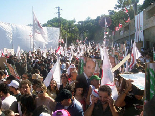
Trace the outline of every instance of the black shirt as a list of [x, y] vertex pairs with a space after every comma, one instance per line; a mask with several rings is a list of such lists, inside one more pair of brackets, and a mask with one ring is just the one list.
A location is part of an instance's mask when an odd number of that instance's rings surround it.
[[137, 100], [134, 95], [129, 95], [131, 96], [126, 96], [125, 99], [126, 106], [125, 104], [124, 109], [125, 107], [124, 115], [122, 116], [131, 116], [140, 115], [140, 114], [143, 109], [143, 101], [141, 100]]
[[112, 116], [112, 113], [108, 104], [107, 108], [103, 111], [103, 106], [101, 102], [99, 101], [95, 104], [92, 114], [92, 116]]

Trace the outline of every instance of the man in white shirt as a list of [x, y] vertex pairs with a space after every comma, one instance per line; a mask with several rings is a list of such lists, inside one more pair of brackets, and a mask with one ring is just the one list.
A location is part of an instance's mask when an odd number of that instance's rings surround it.
[[17, 110], [17, 101], [16, 97], [15, 97], [11, 95], [10, 96], [9, 89], [9, 88], [7, 84], [3, 83], [1, 83], [0, 86], [0, 95], [2, 99], [3, 97], [2, 104], [2, 110], [9, 110], [9, 109], [14, 111], [15, 113]]

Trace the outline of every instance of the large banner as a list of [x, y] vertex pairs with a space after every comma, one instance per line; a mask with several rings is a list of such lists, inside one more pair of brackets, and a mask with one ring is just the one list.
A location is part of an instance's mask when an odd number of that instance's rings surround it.
[[84, 64], [86, 64], [88, 60], [93, 60], [95, 63], [95, 68], [94, 75], [98, 75], [99, 77], [102, 76], [98, 74], [100, 74], [100, 68], [102, 64], [102, 61], [99, 59], [90, 58], [86, 57], [80, 57], [79, 61], [80, 59], [80, 62], [78, 68], [78, 74], [82, 74], [84, 71]]
[[155, 63], [147, 63], [146, 66], [146, 71], [145, 75], [146, 73], [145, 82], [146, 83], [145, 86], [146, 84], [145, 89], [146, 89], [145, 92], [145, 97], [147, 98], [144, 98], [148, 101], [152, 99], [152, 98], [155, 94]]
[[0, 45], [0, 49], [4, 49], [5, 48], [17, 50], [18, 46], [25, 51], [29, 51], [33, 49], [33, 44], [35, 49], [41, 48], [51, 48], [51, 45], [53, 49], [56, 49], [58, 46], [58, 42], [60, 33], [60, 29], [59, 28], [51, 27], [43, 27], [44, 33], [45, 31], [46, 40], [40, 35], [42, 34], [35, 34], [35, 39], [33, 43], [33, 34], [32, 30], [33, 30], [32, 26], [19, 25], [15, 25], [13, 24], [0, 22], [0, 36], [1, 40]]
[[143, 30], [143, 11], [141, 12], [137, 15], [135, 17], [135, 42], [144, 41]]

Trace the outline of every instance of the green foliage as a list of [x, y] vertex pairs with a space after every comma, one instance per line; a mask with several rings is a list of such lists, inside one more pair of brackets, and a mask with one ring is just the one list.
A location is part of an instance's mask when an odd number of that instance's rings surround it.
[[115, 30], [115, 26], [116, 28], [119, 24], [125, 25], [126, 22], [124, 22], [128, 19], [128, 15], [125, 12], [125, 8], [129, 9], [128, 10], [128, 13], [130, 17], [131, 21], [134, 17], [134, 10], [138, 8], [138, 12], [140, 11], [139, 8], [142, 10], [150, 5], [150, 3], [154, 2], [155, 0], [145, 0], [143, 5], [142, 6], [138, 5], [138, 7], [136, 7], [139, 0], [117, 0], [117, 4], [115, 5], [115, 9], [117, 9], [117, 11], [115, 10], [109, 10], [109, 15], [102, 15], [95, 18], [97, 19], [92, 19], [89, 17], [85, 18], [87, 19], [83, 21], [80, 21], [76, 23], [75, 19], [73, 20], [68, 20], [61, 18], [59, 19], [56, 17], [52, 19], [47, 21], [48, 22], [42, 25], [45, 27], [61, 27], [61, 38], [63, 38], [65, 42], [65, 39], [67, 34], [68, 44], [72, 43], [76, 43], [76, 39], [83, 40], [87, 37], [87, 40], [91, 41], [94, 40], [95, 42], [99, 42], [103, 41], [105, 25], [105, 17], [108, 24], [107, 30], [109, 31], [109, 35], [106, 36], [108, 37], [106, 38], [111, 39], [111, 32]]
[[155, 2], [155, 0], [145, 0], [142, 6], [141, 5], [139, 9], [140, 9], [141, 12], [144, 8], [145, 10], [148, 6], [152, 5], [150, 4]]

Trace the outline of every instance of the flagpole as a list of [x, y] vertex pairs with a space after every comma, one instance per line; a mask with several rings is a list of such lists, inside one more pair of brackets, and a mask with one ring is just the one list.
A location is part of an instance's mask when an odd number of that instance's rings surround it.
[[34, 50], [34, 40], [35, 36], [34, 29], [34, 17], [33, 6], [32, 7], [32, 11], [33, 23], [32, 22], [33, 26], [33, 52]]

